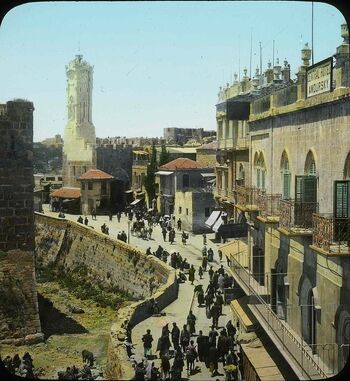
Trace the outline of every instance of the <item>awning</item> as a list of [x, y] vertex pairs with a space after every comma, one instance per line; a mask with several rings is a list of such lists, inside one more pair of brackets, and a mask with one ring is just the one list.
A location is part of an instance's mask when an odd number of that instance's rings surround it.
[[141, 201], [143, 199], [138, 199], [134, 200], [134, 201], [129, 204], [131, 205], [135, 205]]
[[221, 236], [221, 237], [226, 239], [229, 238], [238, 238], [247, 237], [248, 235], [248, 225], [245, 221], [244, 223], [232, 223], [222, 224], [219, 228], [218, 232]]
[[209, 180], [208, 179], [207, 183], [211, 183], [212, 184], [216, 182], [216, 178], [213, 179]]
[[248, 255], [247, 244], [244, 242], [240, 240], [232, 240], [220, 246], [219, 245], [219, 250], [221, 250], [222, 254], [226, 256], [230, 259], [230, 255], [231, 256], [243, 267], [249, 268], [248, 267]]
[[72, 199], [76, 199], [81, 197], [81, 193], [80, 188], [68, 187], [62, 187], [50, 193], [50, 197], [54, 197]]
[[254, 325], [242, 307], [239, 301], [239, 299], [234, 299], [236, 300], [231, 301], [230, 306], [234, 315], [238, 318], [245, 331], [248, 332], [254, 331]]
[[218, 232], [219, 227], [223, 224], [223, 220], [222, 217], [221, 219], [222, 213], [218, 219], [217, 219], [212, 228], [212, 229], [214, 232]]
[[131, 189], [126, 191], [123, 193], [130, 194], [128, 193], [133, 193], [133, 189], [132, 191]]
[[216, 175], [215, 173], [201, 173], [201, 176], [205, 178], [208, 177], [214, 177], [215, 179]]
[[154, 173], [157, 175], [163, 175], [167, 176], [172, 174], [175, 172], [169, 171], [159, 171]]
[[205, 225], [211, 228], [212, 228], [212, 227], [220, 215], [221, 213], [221, 211], [213, 211], [209, 217], [205, 222]]

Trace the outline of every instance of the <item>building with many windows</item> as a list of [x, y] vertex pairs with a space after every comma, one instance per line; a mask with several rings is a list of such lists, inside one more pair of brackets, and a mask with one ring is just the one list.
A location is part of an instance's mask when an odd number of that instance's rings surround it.
[[[295, 81], [290, 80], [286, 61], [283, 68], [277, 64], [265, 72], [265, 84], [258, 75], [255, 88], [254, 79], [247, 81], [246, 92], [217, 104], [218, 140], [221, 153], [218, 159], [216, 198], [219, 203], [228, 205], [232, 216], [236, 221], [243, 213], [247, 219], [249, 227], [243, 250], [226, 250], [231, 260], [232, 272], [239, 286], [251, 299], [246, 303], [265, 331], [278, 346], [285, 359], [302, 379], [317, 379], [336, 374], [342, 369], [349, 356], [350, 336], [350, 284], [347, 279], [350, 267], [350, 108], [349, 37], [347, 24], [343, 24], [340, 31], [344, 41], [337, 49], [334, 56], [310, 66], [311, 49], [306, 45], [302, 51], [302, 62]], [[238, 160], [238, 137], [234, 133], [235, 120], [246, 127], [245, 136], [244, 160]], [[238, 102], [243, 96], [247, 101], [246, 107]], [[236, 115], [245, 107], [244, 118]]]

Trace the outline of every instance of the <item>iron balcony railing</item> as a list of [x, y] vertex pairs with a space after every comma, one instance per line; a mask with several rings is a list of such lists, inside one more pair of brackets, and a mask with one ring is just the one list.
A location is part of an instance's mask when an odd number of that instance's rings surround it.
[[280, 227], [284, 228], [288, 230], [308, 230], [312, 229], [312, 218], [313, 214], [318, 212], [318, 202], [303, 202], [292, 200], [280, 200], [280, 216], [279, 223]]
[[[268, 303], [264, 299], [263, 295], [266, 294], [266, 287], [259, 286], [248, 270], [242, 266], [242, 257], [236, 259], [237, 255], [230, 255], [230, 265], [232, 273], [242, 288], [248, 291], [247, 295], [255, 297], [253, 304], [253, 312], [256, 314], [260, 324], [265, 326], [282, 346], [283, 350], [291, 357], [298, 366], [299, 372], [303, 375], [303, 379], [315, 379], [326, 378], [334, 373], [326, 366], [324, 361], [316, 354], [314, 354], [309, 345], [293, 331], [285, 321], [281, 320]], [[245, 252], [240, 255], [247, 255]]]
[[313, 246], [317, 247], [330, 254], [350, 254], [350, 218], [336, 218], [331, 214], [315, 214], [313, 216]]
[[261, 195], [265, 193], [265, 191], [261, 189], [251, 186], [246, 186], [236, 185], [236, 203], [244, 207], [253, 206], [258, 206], [258, 199]]
[[281, 194], [268, 194], [261, 192], [258, 197], [258, 205], [260, 212], [260, 214], [264, 217], [275, 216], [279, 216], [280, 214], [280, 206]]

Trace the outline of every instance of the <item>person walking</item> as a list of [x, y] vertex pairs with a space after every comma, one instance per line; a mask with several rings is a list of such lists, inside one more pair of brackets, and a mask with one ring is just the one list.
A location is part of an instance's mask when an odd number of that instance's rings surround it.
[[201, 280], [203, 275], [203, 270], [201, 266], [200, 265], [198, 272], [198, 274], [199, 276]]
[[214, 377], [218, 375], [218, 351], [216, 347], [214, 346], [210, 346], [208, 355], [209, 369], [211, 373], [211, 377]]
[[91, 212], [91, 216], [92, 220], [96, 220], [96, 211], [94, 207]]
[[218, 291], [216, 297], [216, 303], [218, 304], [219, 308], [219, 316], [223, 315], [222, 314], [222, 307], [224, 303], [224, 300], [222, 295], [220, 291]]
[[218, 348], [218, 355], [222, 360], [223, 366], [225, 366], [225, 361], [226, 357], [229, 352], [229, 342], [225, 328], [220, 332], [220, 335], [218, 339], [217, 350]]
[[203, 245], [206, 245], [207, 243], [207, 237], [205, 233], [203, 235]]
[[189, 270], [189, 280], [193, 286], [193, 283], [195, 279], [195, 274], [196, 270], [194, 269], [193, 264], [192, 264]]
[[212, 280], [214, 273], [213, 266], [210, 266], [210, 268], [208, 272], [210, 281], [212, 281]]
[[169, 357], [165, 354], [166, 355], [162, 355], [161, 360], [161, 369], [162, 379], [165, 380], [169, 377], [170, 366]]
[[178, 347], [179, 345], [180, 334], [180, 330], [176, 324], [176, 322], [173, 322], [173, 327], [171, 332], [171, 336], [173, 347], [174, 349]]
[[84, 223], [87, 227], [88, 225], [88, 218], [86, 217], [85, 216]]
[[204, 255], [202, 258], [202, 267], [204, 272], [206, 272], [207, 268], [208, 259], [207, 255]]
[[183, 245], [186, 245], [186, 241], [188, 238], [188, 236], [186, 232], [184, 230], [182, 233], [182, 241]]
[[166, 240], [167, 231], [165, 226], [163, 226], [162, 228], [162, 232], [164, 243]]
[[191, 337], [195, 332], [195, 326], [196, 318], [192, 311], [191, 309], [187, 317], [187, 323]]
[[113, 215], [111, 210], [109, 213], [109, 221], [112, 221]]
[[144, 356], [145, 358], [149, 358], [149, 356], [152, 356], [152, 346], [153, 338], [149, 329], [147, 329], [146, 334], [144, 334], [142, 338], [144, 349]]
[[196, 341], [197, 345], [198, 355], [199, 361], [203, 362], [204, 360], [205, 351], [205, 347], [206, 341], [202, 330], [200, 330]]
[[222, 261], [222, 251], [220, 250], [218, 250], [218, 254], [220, 262]]
[[190, 333], [187, 329], [187, 325], [184, 325], [182, 331], [181, 329], [180, 339], [180, 343], [182, 347], [184, 353], [190, 341]]
[[117, 212], [117, 219], [118, 223], [120, 223], [121, 215], [121, 213], [119, 212]]
[[218, 278], [218, 286], [222, 294], [224, 291], [224, 283], [225, 279], [223, 275], [221, 273]]
[[220, 314], [220, 307], [216, 301], [213, 306], [212, 305], [211, 309], [212, 325], [218, 328], [218, 322]]
[[209, 347], [214, 346], [215, 348], [216, 344], [216, 338], [218, 335], [217, 330], [216, 332], [215, 327], [213, 324], [211, 327], [211, 331], [209, 331], [208, 337], [209, 337], [208, 341], [209, 343]]
[[190, 375], [194, 369], [194, 363], [196, 359], [198, 356], [195, 345], [193, 340], [191, 340], [186, 350], [186, 354], [187, 368], [188, 375]]
[[181, 219], [179, 218], [177, 222], [177, 228], [180, 232], [181, 231], [181, 227], [182, 223]]

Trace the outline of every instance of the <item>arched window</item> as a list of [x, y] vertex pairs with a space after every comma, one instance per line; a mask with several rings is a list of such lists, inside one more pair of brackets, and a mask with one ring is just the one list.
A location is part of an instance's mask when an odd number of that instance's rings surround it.
[[305, 165], [305, 174], [309, 176], [316, 176], [316, 166], [314, 156], [312, 152], [310, 151], [309, 151], [306, 158]]
[[256, 184], [257, 188], [261, 189], [265, 189], [265, 178], [266, 170], [264, 158], [262, 153], [261, 152], [256, 162]]
[[285, 151], [284, 151], [282, 155], [281, 161], [281, 165], [282, 185], [282, 198], [285, 199], [290, 199], [290, 190], [291, 176], [288, 157]]

